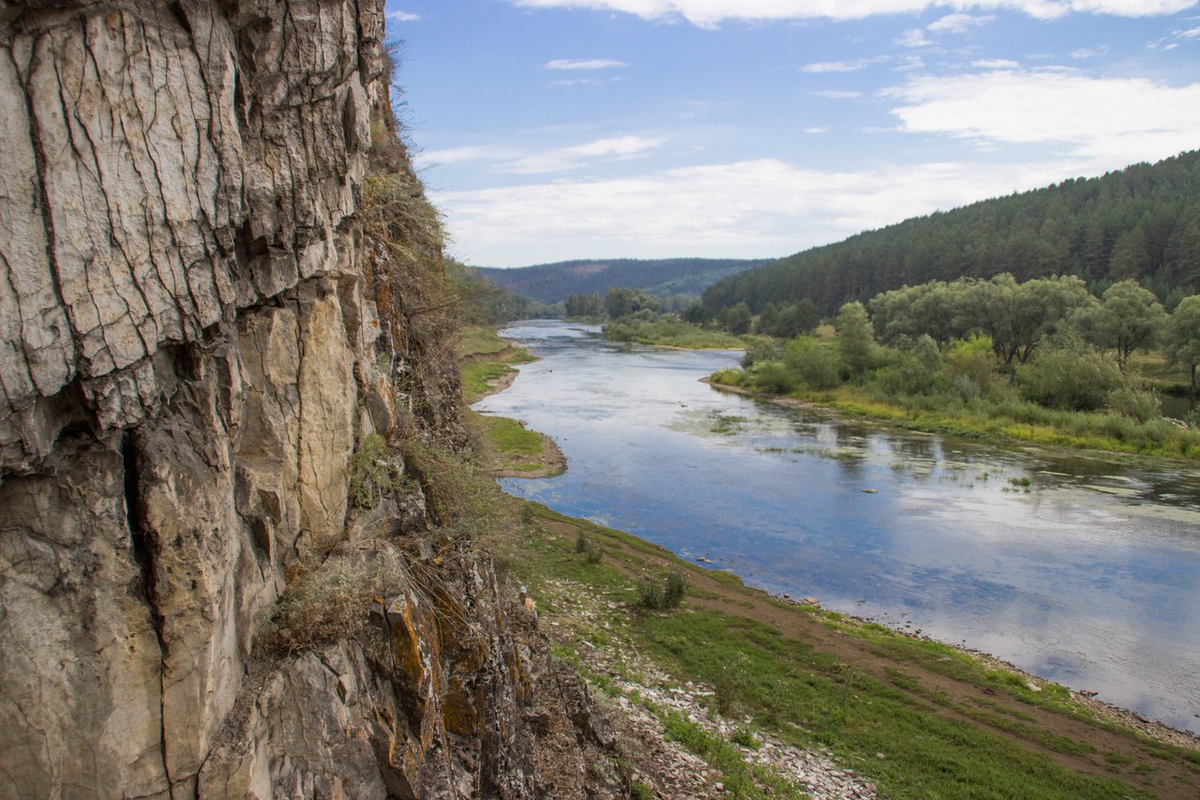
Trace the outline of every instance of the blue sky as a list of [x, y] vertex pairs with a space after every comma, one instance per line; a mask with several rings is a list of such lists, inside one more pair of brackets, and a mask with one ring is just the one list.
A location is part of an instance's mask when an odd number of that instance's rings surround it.
[[403, 40], [403, 118], [430, 196], [445, 216], [451, 254], [474, 266], [517, 266], [576, 258], [779, 257], [922, 214], [1200, 148], [1200, 0], [634, 0], [387, 0], [389, 39]]

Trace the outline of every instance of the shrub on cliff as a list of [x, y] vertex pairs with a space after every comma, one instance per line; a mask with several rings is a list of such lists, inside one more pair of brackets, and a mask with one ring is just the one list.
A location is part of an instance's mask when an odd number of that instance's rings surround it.
[[400, 554], [389, 548], [381, 548], [370, 559], [338, 555], [331, 556], [316, 570], [302, 574], [292, 581], [271, 611], [270, 618], [264, 621], [260, 641], [270, 651], [290, 653], [353, 636], [367, 625], [372, 604], [376, 598], [399, 595], [408, 585], [408, 576]]
[[351, 458], [350, 467], [350, 498], [353, 505], [360, 510], [368, 510], [377, 507], [384, 498], [401, 488], [402, 474], [400, 468], [390, 454], [385, 438], [378, 434], [371, 434], [363, 439], [358, 449]]

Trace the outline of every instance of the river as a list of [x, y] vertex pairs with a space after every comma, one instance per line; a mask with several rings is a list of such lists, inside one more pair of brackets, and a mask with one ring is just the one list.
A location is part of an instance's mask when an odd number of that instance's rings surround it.
[[688, 559], [705, 558], [772, 592], [818, 597], [823, 606], [982, 651], [1075, 689], [1097, 691], [1101, 699], [1196, 733], [1200, 726], [1200, 471], [1148, 469], [1113, 460], [997, 446], [903, 431], [721, 392], [699, 381], [716, 369], [736, 365], [741, 353], [684, 351], [604, 342], [596, 329], [559, 322], [532, 322], [502, 332], [542, 358], [523, 367], [510, 389], [477, 403], [476, 410], [520, 419], [556, 440], [569, 461], [568, 472], [556, 478], [503, 480], [506, 491], [545, 503], [558, 511], [635, 533]]

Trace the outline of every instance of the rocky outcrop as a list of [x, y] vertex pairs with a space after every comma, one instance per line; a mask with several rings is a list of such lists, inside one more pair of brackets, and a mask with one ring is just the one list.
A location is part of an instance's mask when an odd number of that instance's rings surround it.
[[[437, 269], [436, 256], [401, 263], [364, 231], [360, 209], [373, 135], [386, 135], [389, 119], [382, 0], [183, 0], [176, 3], [50, 1], [0, 4], [0, 474], [0, 747], [0, 797], [123, 796], [531, 796], [548, 791], [538, 707], [578, 704], [578, 688], [558, 679], [532, 626], [503, 590], [486, 555], [465, 542], [413, 545], [414, 530], [430, 518], [419, 482], [398, 454], [390, 468], [406, 493], [365, 514], [350, 502], [350, 462], [367, 437], [417, 435], [457, 442], [453, 369], [434, 360], [406, 326], [401, 270]], [[296, 579], [335, 564], [387, 558], [403, 579], [379, 604], [374, 625], [302, 648], [265, 652], [262, 642], [272, 606]], [[582, 722], [575, 739], [578, 763], [605, 758], [602, 741]]]

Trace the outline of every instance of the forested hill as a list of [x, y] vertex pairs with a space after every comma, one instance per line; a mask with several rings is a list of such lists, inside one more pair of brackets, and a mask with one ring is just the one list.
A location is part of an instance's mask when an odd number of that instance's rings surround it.
[[550, 304], [565, 300], [568, 295], [598, 293], [603, 296], [609, 288], [624, 288], [639, 289], [658, 297], [684, 294], [698, 296], [709, 286], [726, 277], [769, 263], [766, 259], [748, 260], [688, 258], [653, 260], [631, 259], [597, 260], [577, 260], [510, 269], [480, 268], [479, 272], [495, 284], [512, 292]]
[[844, 301], [868, 299], [881, 292], [931, 281], [1012, 273], [1018, 280], [1067, 274], [1080, 276], [1095, 294], [1120, 279], [1135, 278], [1152, 290], [1171, 308], [1184, 296], [1200, 291], [1200, 152], [1191, 151], [1152, 165], [1141, 163], [1099, 178], [1069, 180], [1043, 189], [983, 201], [955, 210], [912, 219], [875, 231], [861, 233], [839, 243], [808, 250], [714, 284], [704, 292], [704, 304], [713, 312], [744, 302], [756, 313], [769, 301], [782, 302], [810, 298], [824, 315], [832, 315]]

